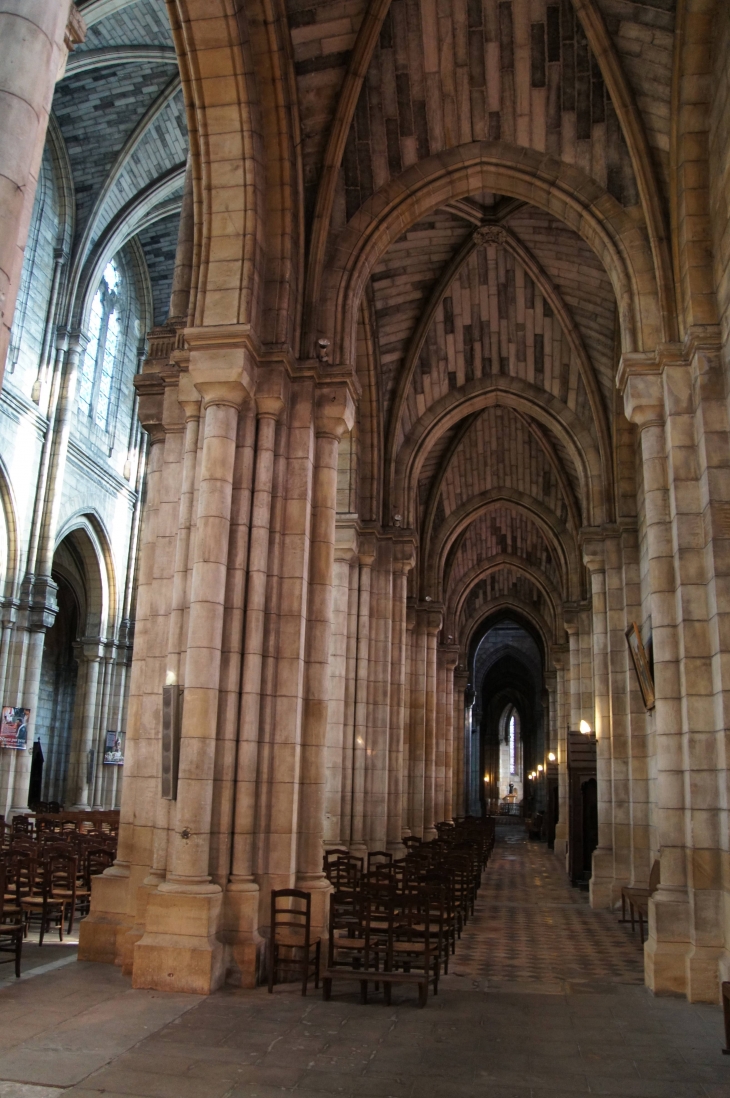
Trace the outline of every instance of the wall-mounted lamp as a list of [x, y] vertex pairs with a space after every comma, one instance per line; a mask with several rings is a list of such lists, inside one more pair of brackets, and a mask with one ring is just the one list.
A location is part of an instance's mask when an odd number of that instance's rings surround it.
[[581, 734], [590, 735], [592, 731], [590, 724], [585, 720], [581, 720], [579, 728]]
[[556, 761], [556, 757], [555, 753], [551, 751], [551, 752], [548, 753], [548, 761], [550, 762], [554, 762]]
[[537, 769], [538, 773], [542, 773], [544, 769], [543, 765], [539, 764], [538, 763]]

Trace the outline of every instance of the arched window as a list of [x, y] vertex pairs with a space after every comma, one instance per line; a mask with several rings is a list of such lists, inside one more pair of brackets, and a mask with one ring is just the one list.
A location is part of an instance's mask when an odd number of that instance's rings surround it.
[[509, 719], [509, 761], [510, 775], [516, 775], [516, 722], [514, 712]]
[[78, 404], [80, 413], [89, 417], [103, 430], [108, 430], [112, 395], [114, 371], [121, 340], [121, 309], [120, 278], [118, 269], [114, 262], [110, 262], [106, 267], [98, 290], [92, 303], [89, 325], [89, 338], [80, 373], [78, 389]]

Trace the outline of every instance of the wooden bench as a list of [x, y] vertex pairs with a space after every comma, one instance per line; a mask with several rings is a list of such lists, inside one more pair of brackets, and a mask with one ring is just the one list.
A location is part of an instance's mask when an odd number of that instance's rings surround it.
[[360, 983], [361, 995], [361, 1000], [363, 1004], [367, 1003], [368, 983], [376, 985], [410, 984], [418, 986], [418, 1005], [422, 1008], [426, 1006], [428, 993], [429, 975], [427, 971], [405, 972], [401, 971], [387, 972], [372, 970], [360, 970], [335, 967], [326, 969], [323, 975], [323, 996], [325, 1000], [331, 999], [332, 983], [333, 979], [345, 979], [354, 980]]

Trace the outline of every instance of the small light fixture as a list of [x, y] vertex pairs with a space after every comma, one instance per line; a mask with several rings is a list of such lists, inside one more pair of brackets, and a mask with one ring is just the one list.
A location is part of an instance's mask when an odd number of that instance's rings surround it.
[[544, 772], [543, 771], [544, 768], [542, 764], [538, 764], [537, 769], [538, 773]]
[[554, 762], [556, 761], [556, 757], [555, 753], [551, 751], [551, 752], [548, 753], [548, 761], [550, 762]]
[[592, 731], [590, 724], [586, 720], [582, 719], [580, 723], [579, 729], [581, 734], [586, 735], [590, 735]]

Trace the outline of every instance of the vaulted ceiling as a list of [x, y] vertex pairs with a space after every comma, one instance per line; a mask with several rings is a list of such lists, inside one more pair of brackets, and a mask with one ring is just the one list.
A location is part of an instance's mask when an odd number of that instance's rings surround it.
[[88, 284], [114, 252], [136, 237], [144, 254], [150, 278], [155, 324], [167, 317], [188, 144], [184, 105], [176, 56], [164, 0], [139, 0], [126, 4], [104, 0], [88, 0], [79, 6], [87, 26], [86, 41], [70, 55], [63, 80], [57, 86], [52, 108], [52, 128], [57, 152], [66, 161], [74, 203], [74, 225], [68, 309], [77, 311]]
[[[586, 528], [631, 518], [630, 470], [618, 470], [618, 441], [632, 436], [617, 407], [615, 377], [620, 350], [618, 298], [598, 246], [568, 202], [551, 204], [510, 189], [508, 171], [493, 192], [476, 182], [469, 193], [425, 204], [429, 212], [406, 216], [380, 249], [364, 280], [357, 330], [357, 368], [363, 388], [358, 427], [361, 517], [376, 524], [412, 529], [419, 559], [410, 580], [412, 598], [444, 603], [446, 631], [461, 639], [494, 605], [520, 607], [555, 641], [561, 641], [560, 606], [588, 593], [579, 545]], [[368, 228], [438, 163], [450, 170], [480, 141], [495, 164], [526, 161], [547, 180], [560, 171], [654, 257], [659, 299], [667, 269], [669, 131], [675, 0], [251, 0], [241, 5], [261, 49], [260, 27], [276, 20], [289, 56], [295, 136], [291, 153], [301, 170], [300, 232], [306, 245], [301, 355], [317, 334], [334, 335], [318, 318], [323, 286], [343, 241]], [[125, 216], [161, 282], [170, 265], [186, 149], [183, 105], [163, 0], [87, 0], [81, 9], [90, 27], [84, 47], [73, 55], [54, 108], [68, 151], [78, 197], [76, 244], [80, 271]], [[164, 313], [164, 293], [156, 294], [155, 317]]]

